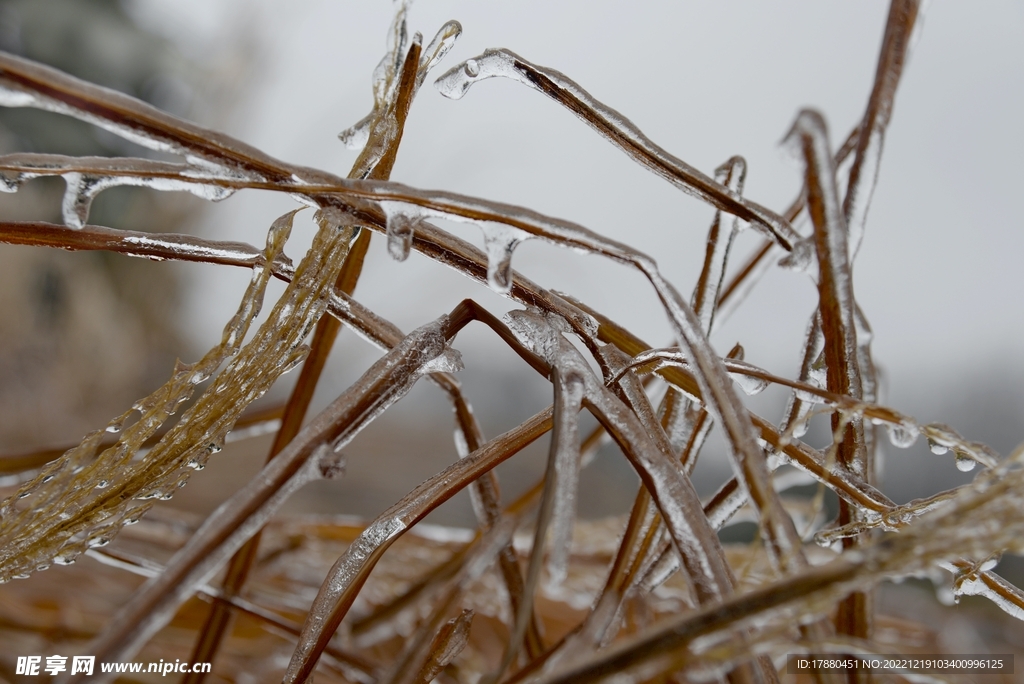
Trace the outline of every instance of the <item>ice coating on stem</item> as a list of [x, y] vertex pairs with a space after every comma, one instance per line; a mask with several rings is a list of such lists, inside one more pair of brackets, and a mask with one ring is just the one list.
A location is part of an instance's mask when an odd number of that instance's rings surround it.
[[16, 153], [0, 156], [0, 169], [3, 175], [3, 191], [16, 192], [22, 181], [43, 176], [62, 176], [67, 187], [62, 202], [62, 213], [65, 224], [72, 228], [81, 229], [87, 222], [92, 201], [101, 191], [118, 186], [147, 187], [163, 191], [185, 191], [211, 201], [219, 201], [231, 195], [235, 190], [218, 182], [238, 180], [238, 176], [214, 168], [130, 158], [75, 157], [49, 154]]
[[917, 20], [921, 0], [895, 0], [891, 4], [871, 95], [862, 121], [843, 205], [844, 214], [849, 227], [850, 255], [856, 255], [862, 240], [871, 199], [877, 182], [885, 135], [892, 113], [895, 95], [916, 29], [921, 25]]
[[208, 168], [254, 180], [263, 180], [285, 165], [252, 147], [223, 134], [188, 123], [129, 96], [82, 81], [52, 68], [4, 53], [0, 57], [0, 104], [12, 107], [31, 107], [67, 115], [101, 127], [122, 138], [156, 151], [180, 154], [191, 160], [202, 159]]
[[666, 309], [679, 341], [690, 359], [703, 397], [705, 407], [725, 433], [734, 471], [757, 509], [771, 557], [783, 569], [792, 570], [806, 565], [799, 536], [771, 484], [769, 473], [748, 414], [733, 389], [722, 361], [715, 355], [694, 314], [671, 285], [665, 281], [651, 263], [638, 261], [637, 265], [643, 271], [657, 291]]
[[[145, 584], [118, 613], [107, 629], [90, 646], [92, 653], [109, 660], [129, 659], [151, 638], [171, 620], [179, 607], [198, 589], [209, 582], [224, 563], [254, 534], [264, 526], [274, 512], [296, 491], [304, 485], [320, 477], [323, 452], [321, 448], [292, 476], [254, 510], [250, 507], [255, 494], [278, 474], [268, 471], [270, 466], [211, 514], [183, 548], [176, 553], [162, 573]], [[225, 536], [224, 521], [236, 522], [235, 529]]]
[[560, 72], [533, 64], [506, 49], [488, 49], [481, 55], [454, 67], [439, 78], [434, 84], [441, 94], [452, 99], [459, 99], [478, 81], [500, 76], [522, 83], [556, 100], [635, 160], [688, 194], [694, 195], [752, 224], [788, 250], [799, 237], [786, 220], [763, 207], [740, 197], [725, 186], [669, 153], [649, 139], [630, 121], [618, 112], [598, 101], [577, 84]]
[[471, 455], [458, 461], [420, 485], [409, 494], [375, 519], [337, 561], [319, 591], [308, 616], [284, 679], [288, 683], [304, 681], [315, 665], [316, 660], [347, 611], [370, 571], [392, 542], [408, 528], [469, 483], [471, 473], [481, 475], [531, 442], [545, 432], [550, 424], [551, 413], [549, 409], [532, 418], [522, 425], [484, 445]]
[[[794, 622], [805, 622], [830, 613], [836, 602], [853, 591], [865, 590], [888, 578], [912, 576], [958, 555], [989, 557], [994, 549], [1019, 548], [1024, 520], [1019, 514], [1019, 492], [1024, 480], [1024, 470], [1008, 470], [998, 482], [984, 487], [966, 486], [948, 506], [923, 516], [918, 525], [854, 552], [848, 552], [829, 563], [806, 570], [798, 576], [773, 581], [741, 596], [725, 599], [721, 604], [704, 607], [649, 629], [630, 639], [575, 661], [558, 671], [535, 678], [535, 684], [564, 684], [588, 680], [607, 672], [644, 672], [644, 668], [665, 665], [674, 654], [682, 653], [700, 638], [714, 635], [712, 640], [703, 643], [724, 643], [726, 639], [738, 638], [742, 630], [766, 631], [779, 624], [790, 630]], [[1000, 601], [1012, 601], [1013, 592], [1001, 595]], [[1001, 512], [1008, 513], [1006, 519], [998, 519]], [[1008, 612], [1020, 614], [1015, 607]]]
[[524, 344], [531, 343], [535, 351], [543, 356], [562, 373], [574, 373], [585, 380], [585, 396], [591, 410], [621, 446], [649, 489], [663, 516], [677, 548], [684, 558], [699, 596], [718, 597], [731, 590], [731, 579], [723, 558], [711, 552], [719, 545], [700, 510], [700, 504], [692, 485], [671, 460], [669, 455], [658, 448], [635, 414], [598, 380], [579, 353], [561, 334], [556, 317], [529, 310], [509, 312], [506, 317], [511, 329]]
[[566, 580], [572, 540], [572, 533], [576, 512], [580, 465], [579, 456], [578, 414], [582, 406], [585, 384], [583, 377], [571, 372], [564, 374], [556, 371], [554, 379], [555, 393], [555, 428], [552, 440], [548, 480], [546, 486], [551, 487], [553, 494], [553, 507], [551, 517], [551, 533], [548, 558], [548, 575], [550, 586], [556, 587]]
[[427, 74], [444, 58], [454, 45], [462, 33], [462, 26], [458, 21], [452, 20], [445, 23], [438, 31], [427, 47], [422, 52], [417, 75], [417, 89], [421, 86]]
[[[734, 217], [731, 222], [724, 216], [722, 210], [717, 210], [708, 235], [705, 262], [692, 298], [692, 307], [706, 335], [710, 333], [732, 243], [739, 230], [739, 220]], [[738, 196], [742, 195], [747, 169], [746, 161], [741, 156], [733, 156], [715, 171], [715, 180], [724, 185]], [[732, 223], [729, 227], [725, 227], [726, 223]]]
[[[191, 471], [190, 462], [202, 463], [208, 455], [207, 445], [220, 443], [244, 407], [263, 391], [251, 389], [241, 401], [231, 401], [230, 395], [220, 396], [208, 389], [183, 418], [196, 418], [193, 424], [177, 423], [141, 461], [135, 458], [141, 447], [192, 393], [197, 385], [210, 377], [225, 360], [240, 353], [241, 344], [260, 307], [271, 271], [258, 263], [237, 312], [225, 327], [220, 344], [209, 351], [197, 364], [178, 364], [169, 382], [136, 404], [131, 410], [111, 421], [108, 428], [120, 434], [118, 442], [99, 453], [106, 430], [93, 431], [82, 443], [46, 467], [36, 478], [24, 485], [5, 507], [8, 512], [0, 522], [0, 538], [9, 540], [0, 559], [0, 577], [40, 566], [53, 557], [74, 558], [84, 550], [86, 541], [98, 528], [115, 529], [139, 512], [132, 501], [167, 497]], [[262, 263], [272, 263], [281, 252], [288, 237], [295, 211], [277, 219], [269, 231]], [[276, 377], [271, 364], [260, 380], [265, 388]], [[121, 428], [133, 412], [140, 413], [136, 422], [126, 429]], [[16, 499], [28, 499], [20, 505], [11, 505]], [[227, 400], [231, 407], [218, 405]], [[205, 412], [203, 407], [216, 404]]]
[[[174, 608], [261, 528], [267, 519], [291, 494], [312, 478], [337, 475], [339, 468], [338, 454], [364, 426], [408, 392], [422, 374], [423, 366], [446, 351], [446, 341], [442, 333], [448, 318], [442, 318], [414, 332], [370, 368], [358, 382], [304, 428], [288, 447], [266, 465], [259, 475], [218, 509], [177, 555], [159, 581], [144, 588], [96, 644], [95, 652], [111, 659], [128, 658], [141, 643], [138, 630], [152, 633], [173, 616]], [[403, 528], [390, 521], [381, 528], [367, 531], [368, 536], [392, 534]]]

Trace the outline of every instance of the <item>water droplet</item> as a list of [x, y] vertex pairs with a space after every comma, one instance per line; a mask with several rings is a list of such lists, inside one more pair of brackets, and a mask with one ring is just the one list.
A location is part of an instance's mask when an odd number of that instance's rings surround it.
[[504, 76], [517, 80], [524, 80], [521, 74], [516, 71], [511, 53], [500, 50], [487, 50], [481, 55], [456, 66], [444, 74], [435, 81], [435, 86], [442, 95], [450, 99], [461, 99], [473, 83], [488, 78], [498, 76]]
[[909, 425], [897, 423], [887, 425], [889, 438], [891, 443], [898, 448], [908, 448], [913, 445], [918, 435], [918, 431], [916, 427]]
[[942, 455], [948, 452], [948, 447], [937, 442], [929, 438], [928, 442], [930, 451], [934, 454], [938, 455]]
[[53, 558], [54, 563], [61, 565], [70, 565], [74, 563], [77, 557], [76, 554], [67, 553], [65, 554], [59, 554]]
[[42, 571], [46, 570], [51, 566], [47, 563], [42, 563], [36, 567], [37, 572], [38, 571]]
[[214, 454], [219, 453], [222, 449], [222, 444], [219, 442], [212, 442], [207, 445], [206, 451], [210, 454]]
[[400, 262], [405, 261], [410, 253], [414, 235], [415, 225], [420, 220], [400, 213], [388, 214], [386, 226], [388, 252], [393, 259]]
[[96, 485], [95, 489], [104, 489], [108, 487], [109, 485], [109, 481], [104, 479], [105, 480], [100, 480]]
[[955, 463], [958, 470], [962, 472], [970, 472], [976, 467], [977, 463], [974, 459], [965, 453], [961, 452], [956, 452]]
[[86, 543], [88, 548], [99, 548], [107, 545], [110, 541], [109, 537], [101, 536], [96, 536], [89, 539]]

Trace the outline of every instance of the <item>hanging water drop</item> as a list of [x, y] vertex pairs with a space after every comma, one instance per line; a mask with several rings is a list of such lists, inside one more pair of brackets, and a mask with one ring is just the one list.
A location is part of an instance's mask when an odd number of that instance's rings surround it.
[[888, 425], [888, 433], [890, 441], [896, 448], [908, 448], [913, 445], [918, 435], [918, 431], [916, 427], [898, 423]]
[[62, 203], [62, 214], [65, 225], [71, 228], [80, 229], [87, 223], [92, 201], [97, 194], [110, 185], [109, 179], [105, 179], [74, 172], [63, 175], [66, 185], [65, 194]]
[[480, 75], [480, 67], [478, 63], [475, 59], [470, 59], [465, 62], [464, 67], [465, 74], [471, 78], [475, 78]]
[[482, 227], [484, 234], [485, 251], [488, 257], [487, 279], [490, 288], [500, 294], [506, 294], [512, 289], [512, 272], [511, 259], [514, 250], [522, 240], [526, 234], [522, 231], [506, 226], [494, 224], [490, 224]]
[[955, 463], [958, 470], [962, 472], [970, 472], [976, 467], [977, 463], [974, 459], [967, 454], [962, 452], [956, 452]]
[[929, 439], [928, 442], [930, 451], [934, 454], [938, 455], [942, 455], [948, 453], [948, 447], [939, 443], [935, 440]]

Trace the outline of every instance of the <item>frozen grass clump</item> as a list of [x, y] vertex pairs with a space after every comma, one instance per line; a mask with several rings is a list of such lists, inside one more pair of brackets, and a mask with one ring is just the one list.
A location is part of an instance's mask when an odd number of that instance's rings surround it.
[[[889, 653], [913, 646], [892, 636], [871, 595], [885, 580], [931, 576], [958, 595], [980, 595], [1014, 618], [1024, 617], [1024, 593], [992, 571], [1002, 552], [1019, 552], [1024, 532], [1024, 450], [1003, 458], [945, 425], [927, 424], [879, 404], [868, 315], [857, 303], [851, 266], [865, 229], [885, 138], [919, 3], [893, 0], [865, 116], [837, 148], [820, 113], [802, 109], [786, 139], [804, 166], [803, 190], [788, 208], [777, 212], [744, 196], [748, 165], [737, 155], [708, 175], [668, 152], [569, 77], [506, 50], [491, 50], [453, 67], [433, 82], [443, 96], [459, 100], [486, 78], [509, 78], [565, 107], [635, 162], [715, 209], [701, 274], [689, 298], [665, 278], [655, 258], [580, 225], [519, 206], [390, 181], [413, 98], [462, 32], [458, 22], [445, 23], [425, 47], [420, 33], [409, 37], [402, 5], [391, 30], [389, 50], [373, 74], [373, 110], [340, 137], [361, 152], [347, 178], [281, 161], [230, 137], [196, 126], [136, 100], [14, 56], [0, 55], [0, 105], [55, 111], [86, 121], [176, 161], [18, 153], [0, 156], [0, 189], [13, 192], [32, 177], [60, 176], [66, 184], [62, 224], [0, 222], [3, 242], [250, 268], [253, 277], [220, 342], [195, 364], [178, 363], [167, 383], [57, 458], [47, 452], [4, 461], [5, 473], [22, 480], [0, 509], [0, 581], [23, 578], [86, 554], [106, 564], [83, 580], [94, 584], [95, 604], [80, 607], [84, 628], [66, 640], [103, 662], [132, 660], [140, 651], [199, 662], [228, 662], [261, 679], [304, 683], [318, 666], [324, 677], [357, 682], [498, 681], [575, 682], [602, 678], [775, 681], [789, 653]], [[439, 386], [455, 414], [454, 461], [371, 521], [274, 521], [275, 510], [306, 483], [344, 472], [342, 448], [421, 380]], [[271, 221], [265, 246], [115, 229], [89, 224], [91, 202], [102, 190], [123, 185], [187, 191], [213, 202], [252, 189], [286, 194], [314, 211], [319, 232], [296, 265], [284, 254], [295, 211]], [[649, 303], [675, 334], [669, 347], [653, 347], [582, 299], [545, 289], [513, 269], [514, 251], [526, 239], [606, 258], [637, 271], [650, 284]], [[817, 286], [817, 308], [808, 314], [799, 376], [785, 379], [745, 361], [740, 344], [723, 354], [708, 342], [712, 330], [774, 266], [808, 272]], [[374, 231], [398, 262], [417, 252], [516, 302], [503, 321], [469, 298], [449, 311], [430, 311], [408, 334], [352, 298]], [[463, 368], [456, 335], [470, 323], [481, 324], [552, 386], [552, 405], [511, 430], [487, 439], [455, 375]], [[267, 465], [203, 522], [149, 510], [154, 500], [168, 498], [229, 439], [269, 431], [276, 435]], [[877, 485], [875, 451], [884, 437], [900, 448], [922, 439], [976, 477], [953, 490], [897, 506]], [[579, 474], [604, 440], [614, 441], [642, 482], [629, 515], [613, 524], [578, 521]], [[329, 350], [343, 325], [380, 349], [380, 358], [322, 412], [306, 417]], [[502, 501], [494, 468], [550, 431], [549, 460], [544, 478], [515, 501]], [[703, 502], [689, 479], [711, 429], [724, 437], [733, 477]], [[472, 495], [479, 530], [468, 535], [416, 524], [464, 488]], [[752, 413], [745, 398], [773, 384], [788, 388], [790, 401], [778, 422]], [[285, 371], [300, 371], [288, 402], [262, 413], [245, 412]], [[725, 546], [716, 533], [740, 512], [759, 525], [754, 544]], [[811, 418], [828, 415], [833, 439], [821, 450], [801, 441]], [[436, 226], [437, 219], [468, 223], [480, 229], [480, 248]], [[252, 331], [271, 277], [288, 283], [266, 319]], [[758, 232], [763, 244], [737, 261], [731, 247], [738, 232]], [[130, 595], [104, 572], [148, 576]], [[834, 521], [822, 515], [826, 489], [840, 502]], [[786, 490], [808, 482], [819, 488], [810, 501]], [[596, 431], [581, 431], [582, 410], [597, 418]], [[818, 681], [838, 681], [835, 673], [817, 672]]]

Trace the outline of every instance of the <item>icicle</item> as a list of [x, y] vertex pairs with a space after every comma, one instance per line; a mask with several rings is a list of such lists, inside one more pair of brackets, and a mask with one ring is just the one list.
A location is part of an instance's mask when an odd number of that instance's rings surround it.
[[[767, 379], [762, 378], [739, 371], [734, 371], [730, 370], [730, 375], [737, 385], [739, 385], [746, 395], [750, 396], [758, 394], [768, 387], [770, 383]], [[729, 365], [735, 367], [741, 365], [741, 362], [733, 362]]]
[[109, 186], [101, 179], [79, 173], [68, 173], [63, 176], [66, 184], [66, 188], [62, 205], [63, 220], [69, 228], [81, 229], [87, 222], [92, 201], [99, 192]]
[[500, 294], [508, 294], [512, 286], [512, 272], [511, 259], [514, 250], [522, 240], [530, 236], [523, 231], [501, 224], [489, 223], [480, 226], [484, 236], [485, 251], [488, 257], [487, 279], [489, 287], [494, 291]]
[[386, 229], [387, 233], [387, 246], [390, 256], [395, 260], [401, 262], [406, 260], [410, 253], [414, 235], [415, 226], [419, 221], [418, 217], [412, 218], [402, 213], [392, 213], [387, 215]]
[[454, 45], [462, 33], [462, 26], [458, 21], [452, 20], [443, 25], [438, 31], [430, 43], [421, 54], [420, 62], [417, 74], [417, 88], [421, 85], [427, 74], [433, 68], [444, 58]]
[[338, 137], [348, 150], [360, 150], [365, 146], [369, 139], [370, 133], [374, 119], [376, 113], [372, 112], [371, 113], [349, 128], [339, 133]]
[[510, 53], [504, 51], [488, 50], [482, 55], [453, 68], [435, 81], [435, 86], [444, 97], [456, 100], [461, 99], [475, 82], [498, 76], [502, 76], [522, 82], [526, 82], [522, 75], [514, 68], [513, 59]]
[[425, 361], [418, 369], [418, 375], [434, 373], [453, 373], [464, 370], [464, 365], [459, 351], [447, 344], [441, 353]]

